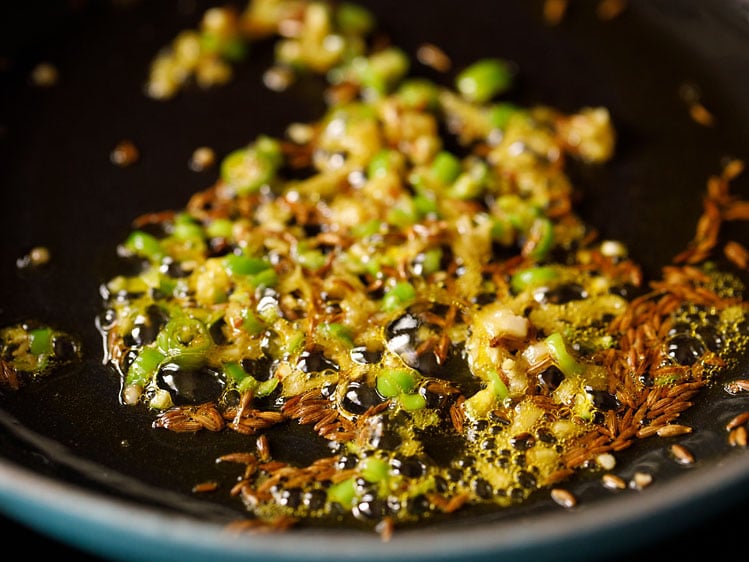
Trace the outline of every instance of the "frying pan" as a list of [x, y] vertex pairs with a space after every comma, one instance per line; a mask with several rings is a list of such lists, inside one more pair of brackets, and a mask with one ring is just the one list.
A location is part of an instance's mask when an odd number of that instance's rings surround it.
[[[149, 414], [117, 403], [118, 379], [102, 365], [102, 344], [93, 320], [100, 311], [99, 285], [116, 272], [116, 245], [124, 239], [134, 218], [148, 211], [182, 208], [191, 194], [216, 180], [216, 169], [197, 174], [186, 165], [194, 148], [210, 145], [220, 156], [264, 133], [281, 136], [287, 123], [315, 119], [322, 112], [320, 83], [301, 81], [282, 94], [267, 90], [260, 79], [273, 54], [269, 45], [257, 45], [230, 85], [213, 90], [190, 89], [167, 103], [146, 98], [143, 88], [150, 59], [182, 29], [195, 27], [203, 10], [216, 3], [162, 2], [4, 2], [0, 14], [0, 267], [0, 322], [3, 326], [36, 318], [78, 336], [83, 346], [83, 361], [14, 392], [0, 386], [0, 511], [15, 521], [91, 553], [111, 559], [188, 560], [357, 560], [602, 559], [647, 545], [746, 499], [749, 486], [749, 453], [726, 444], [724, 425], [736, 412], [749, 410], [749, 398], [726, 399], [719, 388], [682, 418], [699, 429], [685, 441], [699, 461], [688, 469], [666, 461], [662, 444], [645, 444], [623, 454], [619, 464], [624, 477], [644, 468], [655, 474], [655, 484], [644, 490], [613, 494], [582, 478], [572, 483], [580, 505], [566, 512], [545, 497], [502, 513], [467, 514], [447, 523], [398, 533], [387, 543], [369, 533], [343, 529], [299, 529], [282, 536], [226, 536], [222, 525], [242, 513], [228, 493], [197, 497], [189, 492], [194, 484], [215, 476], [214, 458], [243, 444], [237, 434], [215, 439], [150, 430]], [[421, 67], [418, 72], [445, 82], [469, 62], [488, 55], [514, 60], [521, 72], [513, 98], [522, 104], [545, 103], [571, 112], [589, 104], [609, 107], [619, 134], [618, 154], [608, 166], [577, 170], [574, 180], [585, 196], [581, 214], [607, 237], [624, 240], [650, 276], [682, 249], [693, 234], [707, 178], [718, 171], [726, 158], [749, 158], [749, 5], [742, 1], [632, 0], [623, 15], [606, 23], [596, 18], [596, 1], [574, 0], [561, 24], [549, 26], [542, 19], [542, 1], [362, 0], [377, 15], [380, 27], [410, 54], [426, 41], [440, 46], [453, 60], [453, 69], [443, 76]], [[716, 121], [709, 128], [691, 119], [683, 94], [686, 88], [697, 93]], [[29, 270], [16, 268], [16, 260], [37, 245], [47, 246], [53, 259], [45, 267]], [[141, 151], [137, 164], [115, 167], [108, 158], [113, 148], [127, 138]], [[28, 81], [33, 67], [46, 60], [59, 70], [59, 81], [44, 89]], [[289, 449], [308, 447], [303, 436], [292, 431], [280, 437]], [[748, 229], [734, 224], [725, 235], [749, 244]], [[749, 194], [746, 175], [733, 183], [735, 193]]]

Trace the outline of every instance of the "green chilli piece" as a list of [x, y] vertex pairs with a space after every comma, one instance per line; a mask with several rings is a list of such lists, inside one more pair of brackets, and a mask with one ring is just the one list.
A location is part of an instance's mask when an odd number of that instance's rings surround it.
[[522, 270], [515, 273], [511, 278], [511, 287], [516, 294], [521, 292], [526, 289], [540, 286], [559, 277], [559, 273], [553, 266], [539, 266]]
[[229, 379], [238, 384], [240, 383], [250, 376], [242, 367], [239, 363], [235, 362], [230, 362], [223, 365], [223, 372]]
[[487, 111], [487, 113], [490, 124], [494, 129], [505, 130], [513, 116], [522, 110], [514, 104], [507, 102], [503, 102], [492, 105]]
[[279, 381], [275, 376], [265, 381], [259, 381], [245, 371], [243, 367], [237, 362], [229, 362], [224, 364], [222, 369], [228, 380], [232, 381], [236, 384], [236, 388], [240, 393], [251, 392], [253, 397], [265, 397], [272, 393], [278, 385]]
[[185, 213], [182, 213], [175, 216], [173, 237], [182, 240], [198, 240], [203, 241], [205, 233], [201, 225], [191, 216]]
[[419, 212], [412, 197], [404, 195], [399, 200], [393, 207], [388, 210], [386, 217], [388, 224], [400, 228], [407, 228], [416, 223], [419, 219]]
[[243, 328], [252, 336], [260, 335], [266, 328], [265, 324], [250, 308], [243, 308], [241, 314], [243, 321]]
[[278, 275], [266, 259], [247, 256], [239, 254], [230, 254], [224, 257], [224, 266], [231, 275], [246, 277], [251, 286], [255, 288], [276, 286], [278, 279]]
[[[53, 365], [60, 365], [70, 362], [74, 357], [62, 357], [57, 354], [55, 348], [56, 337], [69, 337], [47, 325], [39, 325], [32, 327], [24, 323], [5, 327], [0, 329], [0, 358], [6, 361], [11, 368], [34, 375], [43, 374]], [[78, 352], [78, 343], [68, 338], [73, 347], [76, 356]]]
[[390, 149], [382, 149], [373, 156], [369, 162], [367, 169], [367, 175], [370, 179], [376, 177], [385, 176], [389, 174], [397, 174], [404, 168], [404, 158], [402, 154], [397, 151]]
[[477, 61], [462, 71], [458, 76], [456, 82], [457, 89], [467, 100], [477, 103], [486, 103], [496, 96], [508, 90], [512, 85], [514, 77], [511, 65], [505, 60], [494, 58], [489, 58]]
[[223, 258], [225, 270], [233, 275], [255, 275], [268, 269], [271, 268], [271, 264], [265, 259], [236, 254], [229, 254]]
[[220, 53], [222, 57], [232, 62], [241, 62], [246, 58], [249, 51], [249, 43], [240, 37], [235, 37], [223, 42], [220, 49]]
[[354, 500], [356, 496], [356, 487], [354, 478], [349, 478], [347, 479], [333, 484], [328, 488], [327, 493], [328, 501], [340, 504], [344, 509], [349, 510], [353, 505]]
[[421, 275], [429, 275], [440, 270], [443, 257], [443, 250], [438, 247], [428, 249], [424, 252], [418, 255], [414, 262], [414, 266], [418, 266], [419, 270], [418, 270]]
[[492, 240], [504, 246], [511, 246], [515, 240], [516, 234], [515, 229], [508, 217], [492, 217], [491, 230], [491, 236]]
[[169, 277], [168, 275], [163, 274], [159, 276], [158, 289], [162, 294], [166, 296], [175, 294], [174, 292], [178, 285], [177, 281]]
[[[250, 391], [254, 397], [257, 397], [261, 398], [270, 395], [278, 385], [279, 381], [275, 376], [265, 381], [259, 381], [244, 371], [241, 366], [237, 365], [245, 377], [237, 382], [237, 390], [242, 393]], [[232, 371], [239, 375], [241, 374], [236, 369], [232, 367]], [[226, 370], [228, 365], [224, 365]]]
[[489, 182], [490, 177], [488, 165], [484, 162], [480, 161], [475, 161], [470, 166], [468, 170], [462, 173], [457, 177], [448, 190], [447, 195], [456, 199], [467, 200], [476, 198], [482, 195]]
[[368, 165], [367, 172], [368, 177], [371, 178], [383, 176], [387, 175], [391, 170], [391, 155], [393, 151], [387, 149], [383, 149], [375, 154], [370, 161]]
[[218, 218], [211, 221], [206, 227], [206, 233], [209, 237], [218, 238], [231, 239], [233, 235], [234, 222], [229, 219], [223, 218]]
[[352, 66], [355, 76], [366, 89], [378, 96], [386, 95], [408, 72], [410, 65], [409, 57], [400, 49], [396, 47], [390, 47], [375, 53], [368, 57], [358, 57], [352, 61]]
[[327, 257], [321, 250], [314, 248], [304, 248], [305, 244], [300, 243], [296, 257], [297, 263], [304, 268], [311, 271], [316, 271], [324, 267], [327, 262]]
[[160, 365], [167, 356], [159, 350], [153, 347], [144, 347], [133, 361], [128, 369], [126, 376], [126, 386], [138, 385], [143, 389], [158, 371]]
[[420, 394], [416, 393], [410, 394], [401, 394], [397, 399], [400, 404], [405, 410], [412, 411], [420, 410], [426, 408], [426, 401], [425, 397]]
[[347, 326], [340, 323], [333, 322], [329, 323], [321, 323], [316, 329], [324, 336], [333, 338], [349, 346], [353, 345], [353, 331]]
[[411, 303], [416, 298], [416, 291], [412, 284], [402, 281], [397, 283], [387, 291], [382, 300], [382, 309], [387, 312], [397, 310]]
[[388, 462], [382, 459], [375, 457], [369, 457], [362, 460], [361, 473], [362, 478], [371, 483], [375, 483], [383, 481], [387, 479], [390, 471]]
[[435, 199], [425, 194], [415, 194], [412, 199], [414, 208], [418, 216], [421, 218], [431, 215], [437, 215], [439, 210]]
[[44, 327], [32, 330], [29, 333], [29, 349], [32, 355], [38, 356], [51, 354], [52, 350], [52, 329]]
[[544, 341], [556, 365], [564, 375], [569, 377], [581, 375], [584, 370], [584, 366], [573, 357], [568, 350], [564, 339], [560, 333], [556, 332], [547, 337]]
[[408, 108], [420, 110], [424, 109], [431, 110], [437, 109], [439, 105], [439, 91], [436, 85], [430, 80], [423, 78], [411, 78], [404, 81], [399, 88], [397, 94], [400, 101]]
[[514, 195], [505, 195], [497, 198], [497, 206], [514, 228], [518, 231], [525, 232], [532, 226], [534, 220], [540, 216], [544, 216], [541, 210], [530, 202]]
[[450, 185], [458, 178], [462, 171], [462, 165], [458, 157], [447, 151], [440, 151], [435, 157], [430, 168], [430, 175], [437, 181], [446, 186]]
[[209, 54], [218, 55], [227, 60], [233, 62], [240, 62], [246, 58], [249, 50], [249, 44], [241, 36], [229, 37], [223, 37], [216, 33], [204, 31], [200, 35], [199, 39], [201, 51]]
[[392, 398], [397, 399], [398, 403], [405, 409], [411, 411], [422, 409], [426, 407], [426, 399], [421, 395], [413, 391], [416, 389], [417, 377], [416, 372], [408, 369], [384, 369], [378, 374], [376, 382], [376, 388], [379, 394], [386, 398]]
[[415, 387], [417, 381], [415, 373], [411, 370], [407, 369], [397, 369], [384, 369], [378, 374], [376, 382], [376, 389], [384, 398], [392, 398], [404, 393], [411, 393]]
[[203, 363], [205, 354], [213, 344], [208, 328], [202, 320], [185, 315], [180, 315], [170, 319], [158, 334], [156, 341], [160, 351], [166, 356], [183, 366], [197, 366]]
[[383, 222], [377, 219], [374, 219], [362, 224], [353, 226], [351, 230], [352, 235], [357, 238], [366, 238], [372, 236], [381, 232], [382, 228]]
[[270, 268], [260, 272], [254, 275], [250, 276], [250, 284], [255, 288], [263, 288], [276, 286], [278, 282], [278, 275], [274, 269]]
[[233, 188], [238, 195], [245, 195], [256, 192], [265, 185], [270, 184], [274, 179], [277, 171], [283, 160], [280, 143], [276, 140], [262, 135], [253, 144], [248, 147], [236, 150], [227, 155], [222, 162], [220, 171], [222, 180]]
[[374, 28], [376, 24], [376, 19], [372, 13], [366, 8], [350, 2], [343, 2], [338, 7], [335, 13], [335, 21], [338, 27], [343, 34], [357, 36], [364, 36], [370, 33]]
[[279, 383], [279, 379], [274, 376], [268, 380], [264, 381], [258, 383], [255, 389], [255, 396], [260, 397], [265, 397], [271, 394], [277, 387]]
[[152, 235], [140, 230], [134, 230], [128, 237], [122, 245], [126, 250], [134, 255], [147, 259], [153, 262], [159, 262], [166, 255], [158, 239]]
[[548, 255], [554, 244], [555, 237], [553, 224], [551, 220], [545, 217], [540, 217], [534, 220], [528, 233], [530, 239], [535, 240], [535, 245], [529, 253], [529, 257], [538, 260], [542, 260]]
[[490, 383], [495, 396], [499, 402], [503, 401], [509, 397], [509, 390], [497, 371], [491, 370], [485, 372]]

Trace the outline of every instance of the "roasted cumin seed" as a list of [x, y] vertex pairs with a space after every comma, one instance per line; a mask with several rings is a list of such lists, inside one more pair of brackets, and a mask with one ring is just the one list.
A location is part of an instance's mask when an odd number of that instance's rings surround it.
[[747, 435], [747, 430], [745, 426], [739, 426], [729, 431], [728, 441], [730, 445], [734, 447], [738, 446], [746, 449], [748, 436]]
[[724, 385], [724, 390], [728, 393], [732, 395], [738, 394], [742, 392], [749, 392], [749, 379], [739, 379], [730, 382]]
[[543, 17], [545, 22], [549, 25], [558, 25], [563, 19], [568, 8], [569, 0], [545, 0], [543, 7]]
[[561, 488], [553, 488], [550, 493], [552, 499], [559, 505], [565, 508], [574, 508], [577, 504], [577, 498], [569, 491], [565, 489]]
[[636, 472], [633, 476], [629, 483], [630, 488], [638, 490], [642, 490], [651, 484], [652, 484], [653, 478], [651, 474], [644, 472]]
[[749, 266], [749, 250], [741, 244], [735, 241], [729, 241], [724, 246], [724, 254], [734, 265], [740, 269], [746, 270]]
[[423, 64], [430, 67], [439, 72], [448, 72], [452, 66], [452, 62], [448, 56], [437, 46], [429, 43], [421, 44], [417, 51], [417, 59]]
[[745, 411], [737, 415], [728, 422], [726, 426], [726, 430], [730, 431], [740, 426], [747, 424], [749, 421], [749, 411]]
[[657, 430], [657, 435], [660, 437], [670, 437], [679, 436], [691, 433], [693, 431], [692, 427], [684, 425], [676, 424], [670, 424], [662, 427]]
[[196, 485], [191, 489], [195, 493], [203, 493], [212, 492], [218, 489], [218, 483], [214, 481], [206, 481], [208, 482], [203, 482]]
[[713, 125], [715, 120], [714, 116], [702, 103], [696, 102], [689, 105], [688, 108], [690, 117], [698, 124], [709, 127]]
[[117, 166], [124, 167], [134, 164], [139, 160], [140, 154], [138, 149], [132, 141], [126, 139], [119, 142], [111, 152], [110, 157], [111, 162]]
[[391, 517], [385, 517], [376, 525], [375, 530], [379, 535], [383, 542], [389, 542], [393, 536], [394, 530], [394, 523]]
[[597, 5], [596, 12], [597, 16], [600, 20], [609, 21], [618, 17], [628, 8], [628, 0], [603, 0]]
[[285, 516], [280, 516], [272, 520], [252, 519], [245, 519], [233, 522], [229, 524], [225, 527], [227, 531], [234, 534], [249, 533], [262, 533], [281, 532], [287, 530], [296, 523], [296, 519]]
[[256, 441], [256, 445], [259, 457], [261, 462], [265, 463], [271, 460], [269, 441], [267, 437], [264, 433], [258, 437]]
[[673, 457], [679, 464], [686, 465], [691, 465], [695, 463], [695, 458], [691, 451], [684, 446], [680, 444], [673, 444], [670, 448], [670, 452]]
[[603, 486], [608, 489], [617, 490], [627, 489], [627, 483], [620, 477], [614, 474], [610, 473], [606, 473], [601, 478]]

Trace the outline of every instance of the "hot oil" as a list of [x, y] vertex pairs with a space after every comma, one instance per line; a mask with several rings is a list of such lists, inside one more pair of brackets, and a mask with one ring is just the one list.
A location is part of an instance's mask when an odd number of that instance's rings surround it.
[[[52, 436], [64, 445], [62, 449], [47, 442], [38, 443], [42, 456], [33, 460], [54, 476], [94, 482], [109, 493], [120, 494], [200, 514], [212, 505], [226, 503], [244, 513], [243, 507], [219, 494], [197, 497], [189, 492], [194, 484], [213, 478], [217, 472], [236, 479], [240, 468], [224, 464], [216, 467], [214, 458], [232, 451], [252, 450], [255, 446], [254, 439], [235, 435], [220, 438], [214, 448], [201, 436], [171, 434], [150, 430], [148, 416], [122, 407], [113, 398], [117, 393], [117, 378], [94, 361], [13, 395], [6, 392], [1, 396], [4, 409], [14, 418], [6, 421], [22, 444], [12, 442], [7, 449], [28, 462], [26, 446], [37, 439], [26, 432]], [[696, 429], [691, 435], [678, 439], [693, 449], [700, 465], [731, 451], [725, 442], [725, 425], [732, 416], [748, 409], [746, 400], [742, 395], [728, 396], [719, 384], [713, 384], [699, 395], [707, 399], [679, 418]], [[663, 441], [644, 440], [619, 455], [616, 471], [629, 481], [637, 469], [655, 472], [655, 483], [689, 469], [673, 462]], [[328, 454], [327, 443], [313, 436], [310, 447], [299, 447], [310, 437], [308, 429], [290, 423], [271, 434], [272, 452], [281, 459], [302, 463]], [[614, 195], [631, 204], [630, 194], [645, 202], [646, 216], [652, 212], [647, 186], [632, 182], [633, 166], [625, 151]], [[452, 449], [454, 442], [437, 434], [424, 438], [430, 455], [447, 464], [459, 457], [460, 449]], [[607, 497], [607, 492], [599, 492], [597, 473], [572, 482], [582, 499], [593, 501]], [[638, 224], [625, 213], [609, 224], [609, 233]], [[690, 171], [684, 183], [673, 178], [659, 178], [653, 183], [681, 185], [703, 173]], [[610, 194], [597, 196], [605, 217], [610, 217]], [[111, 477], [103, 466], [112, 466], [127, 477], [121, 480]], [[710, 149], [699, 155], [707, 162], [706, 168], [711, 169], [714, 162]], [[514, 509], [490, 516], [503, 519], [523, 510]], [[657, 174], [662, 168], [662, 158], [654, 156], [652, 162]], [[92, 459], [101, 466], [76, 462], [79, 455]], [[632, 123], [624, 122], [624, 134], [631, 134]], [[635, 235], [645, 240], [644, 247], [656, 237]], [[483, 510], [466, 509], [465, 518]], [[543, 495], [537, 499], [540, 505], [548, 504], [547, 497]], [[622, 146], [634, 151], [635, 143]], [[735, 377], [746, 376], [737, 368]], [[17, 431], [19, 419], [24, 431]], [[44, 291], [31, 292], [34, 298]], [[221, 518], [235, 513], [222, 512]], [[644, 220], [651, 226], [656, 221]]]

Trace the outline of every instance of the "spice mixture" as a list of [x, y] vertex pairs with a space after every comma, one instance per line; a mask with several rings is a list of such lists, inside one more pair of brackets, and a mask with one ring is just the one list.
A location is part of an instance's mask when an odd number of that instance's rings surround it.
[[[602, 166], [615, 152], [616, 136], [606, 107], [585, 107], [570, 115], [548, 106], [520, 107], [507, 98], [518, 68], [501, 58], [484, 58], [461, 70], [451, 86], [410, 75], [410, 56], [389, 42], [373, 42], [374, 16], [358, 5], [291, 0], [254, 0], [242, 11], [216, 7], [205, 13], [199, 29], [182, 32], [154, 61], [146, 91], [155, 98], [169, 99], [191, 83], [206, 87], [225, 83], [254, 40], [276, 39], [275, 86], [311, 72], [328, 80], [327, 111], [315, 122], [290, 124], [283, 139], [264, 135], [220, 159], [219, 181], [191, 198], [183, 209], [141, 216], [119, 250], [128, 267], [102, 287], [105, 309], [99, 320], [109, 363], [122, 376], [122, 405], [152, 409], [155, 429], [179, 432], [233, 431], [253, 437], [244, 451], [230, 451], [218, 460], [246, 467], [232, 491], [246, 506], [249, 516], [238, 528], [286, 528], [298, 522], [358, 522], [389, 536], [397, 526], [417, 524], [468, 505], [511, 506], [546, 488], [561, 506], [575, 506], [575, 498], [558, 484], [580, 470], [611, 470], [617, 453], [642, 438], [689, 433], [678, 417], [695, 402], [702, 388], [726, 374], [746, 350], [747, 323], [743, 284], [711, 261], [722, 222], [749, 219], [749, 205], [730, 194], [730, 181], [742, 171], [742, 162], [733, 161], [708, 182], [705, 210], [693, 239], [656, 280], [648, 282], [622, 242], [603, 239], [574, 212], [577, 192], [567, 173], [569, 161]], [[305, 466], [276, 459], [266, 429], [284, 424], [306, 424], [328, 445], [329, 454]], [[435, 69], [450, 69], [452, 61], [435, 45], [425, 45], [418, 55]], [[725, 253], [739, 268], [746, 268], [748, 252], [733, 241]], [[618, 489], [626, 483], [609, 474], [604, 485]], [[678, 462], [690, 462], [689, 450], [673, 449]], [[213, 491], [216, 486], [202, 483], [195, 491]]]

